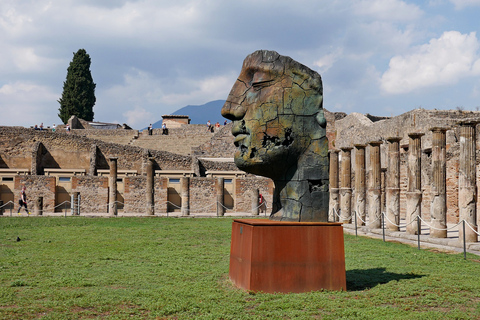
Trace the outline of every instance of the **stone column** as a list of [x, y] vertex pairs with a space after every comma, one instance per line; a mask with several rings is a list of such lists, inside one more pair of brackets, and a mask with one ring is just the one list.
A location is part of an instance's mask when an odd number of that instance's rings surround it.
[[[476, 134], [475, 130], [477, 122], [460, 122], [460, 151], [459, 162], [458, 195], [459, 217], [460, 221], [464, 220], [475, 230], [477, 230], [476, 214]], [[468, 242], [476, 242], [478, 238], [475, 232], [470, 229], [467, 225], [465, 228], [465, 240]], [[459, 225], [459, 238], [461, 242], [463, 238], [463, 227]]]
[[386, 225], [389, 230], [398, 231], [400, 222], [400, 145], [401, 137], [390, 137], [386, 139], [389, 142], [388, 147], [388, 164], [386, 180]]
[[220, 177], [218, 178], [217, 179], [216, 189], [217, 211], [217, 216], [224, 216], [225, 212], [224, 203], [224, 178]]
[[72, 213], [74, 215], [79, 215], [79, 201], [80, 193], [78, 192], [73, 192], [72, 195], [72, 200], [73, 198], [72, 205], [73, 210]]
[[150, 157], [147, 159], [146, 168], [146, 214], [149, 215], [154, 215], [155, 211], [154, 206], [154, 170], [153, 159], [154, 158]]
[[111, 157], [110, 159], [109, 157], [110, 163], [109, 185], [109, 215], [113, 216], [117, 215], [117, 205], [116, 201], [117, 189], [117, 162], [118, 158], [116, 157]]
[[33, 209], [34, 215], [38, 216], [43, 215], [43, 197], [38, 197], [35, 199], [34, 206], [34, 211]]
[[366, 183], [365, 185], [366, 177], [365, 152], [366, 145], [362, 144], [354, 144], [355, 150], [355, 206], [354, 206], [357, 216], [357, 224], [362, 226], [365, 225], [364, 221], [366, 221]]
[[351, 147], [342, 147], [341, 150], [341, 176], [340, 199], [340, 210], [341, 208], [340, 222], [345, 223], [352, 223], [351, 208], [351, 199], [352, 195], [351, 180]]
[[339, 170], [339, 162], [338, 160], [339, 150], [329, 150], [330, 157], [329, 178], [329, 191], [330, 195], [329, 208], [329, 214], [328, 221], [331, 222], [339, 221], [337, 214], [338, 214], [339, 204], [339, 176], [338, 178]]
[[186, 216], [190, 215], [190, 202], [189, 197], [190, 185], [190, 181], [189, 177], [182, 177], [181, 180], [181, 212], [183, 216]]
[[368, 213], [369, 219], [368, 227], [373, 228], [381, 228], [381, 173], [380, 150], [380, 145], [383, 143], [380, 141], [373, 141], [369, 143], [370, 147], [370, 170], [368, 188], [369, 205], [369, 209]]
[[418, 234], [418, 228], [416, 220], [417, 216], [421, 217], [422, 190], [421, 181], [421, 137], [425, 134], [416, 132], [408, 134], [409, 138], [408, 164], [407, 175], [407, 190], [406, 195], [407, 199], [406, 210], [406, 230], [407, 234]]
[[253, 189], [252, 192], [252, 200], [251, 207], [252, 215], [257, 216], [259, 215], [259, 189]]
[[447, 129], [445, 128], [435, 127], [430, 129], [432, 132], [432, 173], [433, 177], [432, 192], [432, 200], [430, 209], [431, 219], [431, 224], [433, 228], [430, 229], [430, 236], [437, 238], [447, 238], [447, 233], [446, 214], [447, 210], [446, 203], [446, 133]]

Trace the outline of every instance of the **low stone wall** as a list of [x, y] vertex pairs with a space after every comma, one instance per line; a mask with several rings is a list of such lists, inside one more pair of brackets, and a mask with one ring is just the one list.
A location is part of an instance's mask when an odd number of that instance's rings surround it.
[[252, 209], [252, 203], [259, 200], [251, 198], [253, 194], [252, 190], [259, 189], [259, 193], [264, 197], [267, 204], [267, 216], [271, 213], [273, 197], [273, 193], [274, 185], [272, 180], [267, 178], [256, 178], [248, 177], [246, 178], [238, 178], [235, 180], [236, 186], [235, 184], [236, 199], [235, 208], [235, 212], [246, 212], [251, 213]]
[[[31, 213], [34, 213], [34, 203], [38, 197], [43, 197], [43, 212], [53, 212], [55, 205], [55, 194], [56, 190], [55, 177], [33, 175], [28, 176], [14, 176], [14, 208], [18, 210], [21, 188], [24, 186], [26, 187], [27, 203], [28, 208]], [[24, 212], [22, 207], [22, 213]]]
[[74, 176], [72, 179], [72, 192], [79, 192], [81, 199], [81, 212], [88, 213], [107, 213], [108, 211], [109, 194], [108, 191], [108, 177], [101, 177], [79, 176], [81, 177]]

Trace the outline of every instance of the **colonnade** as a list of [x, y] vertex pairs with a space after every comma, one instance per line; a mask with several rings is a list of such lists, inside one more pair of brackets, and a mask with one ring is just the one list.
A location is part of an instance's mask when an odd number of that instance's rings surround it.
[[[146, 165], [146, 179], [145, 202], [145, 211], [147, 215], [155, 215], [154, 184], [154, 173], [153, 158], [148, 158]], [[118, 213], [116, 197], [117, 195], [117, 157], [111, 157], [109, 160], [110, 169], [109, 176], [109, 195], [108, 214], [115, 217]], [[181, 212], [184, 217], [190, 215], [190, 177], [183, 177], [180, 179], [181, 187]], [[225, 181], [223, 177], [218, 177], [216, 180], [215, 195], [217, 216], [224, 216], [226, 211], [224, 195]], [[251, 215], [259, 215], [261, 205], [259, 203], [259, 189], [253, 189], [252, 192]]]
[[[387, 167], [384, 184], [385, 195], [382, 194], [382, 183], [380, 151], [381, 141], [372, 141], [367, 144], [355, 144], [355, 198], [352, 214], [351, 161], [351, 147], [343, 147], [339, 150], [330, 150], [330, 204], [329, 221], [338, 221], [350, 224], [355, 213], [359, 219], [358, 225], [364, 225], [366, 220], [369, 228], [382, 228], [382, 196], [385, 196], [385, 225], [389, 230], [398, 231], [400, 222], [400, 142], [402, 137], [386, 137], [387, 149]], [[459, 221], [465, 220], [469, 227], [465, 228], [465, 238], [467, 242], [477, 242], [477, 220], [476, 205], [477, 201], [476, 184], [476, 136], [475, 129], [478, 122], [472, 121], [464, 121], [459, 123], [459, 141], [460, 145], [458, 181], [458, 197]], [[434, 127], [430, 129], [432, 133], [432, 197], [430, 205], [430, 236], [437, 238], [447, 238], [446, 149], [446, 136], [447, 128]], [[421, 231], [416, 224], [418, 217], [422, 218], [422, 160], [421, 156], [422, 148], [421, 139], [424, 133], [418, 132], [408, 133], [407, 177], [405, 218], [407, 234], [416, 234]], [[366, 151], [368, 147], [370, 164], [366, 169]], [[460, 238], [463, 238], [463, 229], [459, 228]], [[366, 181], [365, 173], [368, 168], [368, 181]], [[368, 210], [366, 204], [368, 198]]]

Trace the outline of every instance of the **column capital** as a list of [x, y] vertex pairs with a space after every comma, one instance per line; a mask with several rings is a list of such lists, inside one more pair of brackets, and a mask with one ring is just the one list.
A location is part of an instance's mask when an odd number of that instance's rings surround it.
[[433, 127], [429, 129], [429, 131], [436, 132], [440, 132], [444, 133], [450, 129], [451, 128], [445, 127]]
[[400, 142], [402, 139], [402, 137], [397, 136], [393, 136], [391, 137], [387, 137], [386, 140], [391, 143], [396, 142]]
[[408, 136], [413, 139], [418, 138], [420, 138], [426, 134], [422, 132], [410, 132], [412, 133], [408, 133]]
[[340, 147], [341, 151], [346, 152], [348, 152], [352, 150], [354, 148], [352, 147], [341, 147], [341, 149]]
[[476, 126], [479, 122], [480, 124], [480, 120], [476, 118], [465, 118], [467, 119], [463, 119], [455, 123], [458, 125], [461, 126]]
[[366, 148], [366, 144], [354, 144], [354, 147], [357, 149]]
[[327, 153], [339, 153], [340, 151], [340, 149], [331, 149], [327, 151], [329, 152]]
[[109, 157], [109, 160], [112, 161], [117, 161], [118, 159], [118, 157]]
[[380, 141], [370, 141], [368, 144], [371, 146], [379, 146], [384, 142]]

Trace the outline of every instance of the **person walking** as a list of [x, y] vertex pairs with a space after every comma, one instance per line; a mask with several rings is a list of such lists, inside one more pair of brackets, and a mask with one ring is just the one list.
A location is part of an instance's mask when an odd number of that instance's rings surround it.
[[27, 187], [23, 186], [21, 191], [20, 194], [19, 205], [18, 212], [16, 213], [20, 214], [20, 211], [22, 207], [23, 206], [27, 214], [30, 214], [29, 210], [28, 212], [27, 203], [26, 188]]

